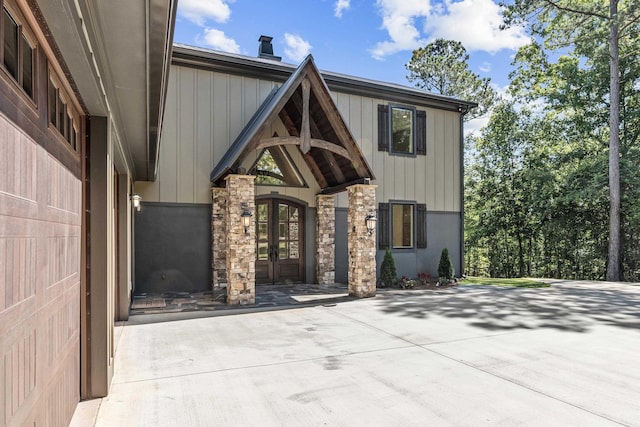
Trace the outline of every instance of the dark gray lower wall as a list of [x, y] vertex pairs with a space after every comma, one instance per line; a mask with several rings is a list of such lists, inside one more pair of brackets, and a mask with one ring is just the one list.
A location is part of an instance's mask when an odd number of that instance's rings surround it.
[[348, 208], [336, 208], [335, 235], [335, 281], [338, 283], [348, 283], [348, 257], [347, 226], [347, 218]]
[[[196, 291], [209, 290], [211, 286], [210, 256], [211, 252], [210, 205], [198, 204], [179, 204], [145, 203], [141, 212], [135, 214], [135, 293], [158, 293], [170, 291]], [[393, 250], [398, 276], [416, 277], [419, 272], [427, 272], [436, 278], [441, 249], [447, 247], [457, 275], [460, 268], [460, 214], [455, 212], [427, 212], [427, 248], [409, 251]], [[336, 208], [335, 239], [336, 283], [348, 283], [347, 208]], [[316, 231], [316, 209], [306, 208], [305, 272], [307, 283], [315, 283]], [[377, 252], [378, 269], [384, 256], [384, 250]]]
[[424, 271], [430, 273], [433, 277], [437, 277], [437, 271], [442, 249], [446, 247], [448, 250], [450, 259], [453, 263], [456, 276], [461, 273], [460, 269], [462, 264], [461, 243], [462, 238], [461, 233], [461, 213], [457, 212], [427, 212], [427, 248], [420, 251], [417, 261], [418, 272]]
[[[425, 272], [437, 278], [437, 269], [442, 249], [446, 247], [448, 249], [450, 258], [454, 265], [456, 276], [460, 271], [461, 260], [460, 247], [460, 233], [461, 217], [459, 212], [427, 212], [427, 248], [411, 250], [392, 250], [398, 276], [406, 276], [414, 279], [419, 273]], [[347, 219], [347, 208], [336, 208], [336, 282], [347, 283], [348, 279]], [[386, 251], [379, 250], [377, 254], [378, 271]]]
[[170, 291], [202, 291], [211, 289], [211, 205], [196, 204], [144, 203], [141, 211], [135, 214], [135, 285], [134, 293], [160, 293]]
[[316, 209], [307, 207], [306, 209], [305, 228], [305, 279], [306, 283], [316, 283], [316, 255], [317, 251], [316, 240], [316, 217], [317, 219]]

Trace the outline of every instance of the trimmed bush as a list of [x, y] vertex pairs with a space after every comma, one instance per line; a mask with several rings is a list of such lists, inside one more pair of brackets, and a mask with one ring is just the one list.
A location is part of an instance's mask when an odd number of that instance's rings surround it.
[[380, 281], [384, 287], [392, 287], [396, 279], [397, 275], [394, 259], [391, 252], [387, 247], [383, 261], [381, 265], [381, 270]]
[[449, 280], [453, 279], [454, 272], [453, 265], [449, 257], [448, 250], [447, 248], [444, 248], [441, 253], [438, 269], [438, 274], [439, 278], [443, 278]]

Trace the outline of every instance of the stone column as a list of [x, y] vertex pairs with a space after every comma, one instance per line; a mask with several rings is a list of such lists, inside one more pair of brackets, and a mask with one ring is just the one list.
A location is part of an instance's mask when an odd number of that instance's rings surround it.
[[317, 216], [316, 229], [317, 250], [316, 265], [316, 275], [318, 284], [326, 285], [335, 283], [335, 195], [316, 195]]
[[349, 295], [359, 298], [376, 296], [376, 235], [375, 230], [369, 235], [365, 222], [365, 217], [369, 214], [375, 214], [376, 208], [375, 185], [356, 184], [347, 188], [348, 194], [348, 248], [349, 260], [348, 281]]
[[226, 213], [227, 207], [227, 188], [222, 188], [212, 187], [212, 216], [211, 220], [212, 240], [212, 281], [213, 289], [217, 289], [227, 283], [226, 273], [227, 251]]
[[255, 304], [255, 276], [256, 242], [254, 218], [252, 218], [251, 224], [245, 232], [241, 216], [244, 209], [242, 205], [246, 203], [246, 208], [255, 216], [255, 203], [254, 182], [255, 176], [247, 175], [230, 175], [225, 178], [227, 194], [226, 227], [227, 258], [226, 262], [227, 284], [227, 305], [234, 305]]

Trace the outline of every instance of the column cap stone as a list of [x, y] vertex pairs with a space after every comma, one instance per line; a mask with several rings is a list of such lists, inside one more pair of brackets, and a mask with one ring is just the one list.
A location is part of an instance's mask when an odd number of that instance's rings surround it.
[[377, 188], [378, 186], [379, 185], [371, 184], [354, 184], [345, 188], [348, 188], [346, 189], [352, 188], [356, 188], [360, 187], [367, 188]]
[[256, 176], [254, 175], [238, 174], [229, 174], [223, 179], [226, 181], [233, 178], [238, 179], [243, 179], [252, 180], [252, 181], [256, 179]]

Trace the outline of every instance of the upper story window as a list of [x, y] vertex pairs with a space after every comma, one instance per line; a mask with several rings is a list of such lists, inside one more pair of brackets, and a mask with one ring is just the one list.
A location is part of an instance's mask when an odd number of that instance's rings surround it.
[[389, 105], [378, 105], [378, 150], [400, 155], [426, 155], [426, 112], [409, 106]]
[[29, 97], [33, 99], [34, 95], [34, 61], [35, 43], [30, 42], [28, 37], [23, 28], [4, 5], [2, 9], [3, 14], [1, 22], [2, 28], [2, 62], [6, 70], [18, 83]]
[[411, 108], [398, 107], [392, 106], [391, 109], [390, 120], [391, 136], [390, 140], [392, 153], [409, 154], [414, 154], [414, 134], [414, 116], [415, 110]]
[[48, 117], [51, 124], [70, 145], [75, 150], [77, 149], [78, 137], [78, 115], [68, 96], [55, 77], [50, 70], [49, 86], [48, 89]]

